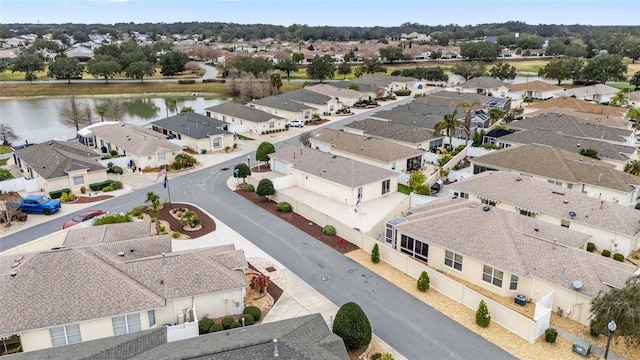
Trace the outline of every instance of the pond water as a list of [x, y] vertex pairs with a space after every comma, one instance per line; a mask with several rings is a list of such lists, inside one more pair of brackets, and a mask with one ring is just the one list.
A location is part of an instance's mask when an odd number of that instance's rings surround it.
[[[39, 143], [54, 139], [75, 138], [76, 132], [75, 127], [64, 122], [60, 114], [65, 98], [33, 98], [22, 100], [0, 100], [0, 123], [10, 125], [16, 135], [20, 137], [13, 145], [24, 144], [26, 140], [30, 143]], [[232, 99], [190, 96], [192, 97], [123, 97], [117, 98], [122, 102], [123, 114], [119, 120], [129, 123], [140, 125], [144, 125], [156, 120], [175, 115], [182, 107], [192, 107], [196, 113], [204, 114], [204, 109]], [[105, 109], [109, 101], [107, 97], [97, 97], [95, 98], [78, 98], [79, 102], [87, 101], [92, 110], [94, 123], [102, 121], [98, 109]], [[113, 120], [106, 113], [103, 121]]]

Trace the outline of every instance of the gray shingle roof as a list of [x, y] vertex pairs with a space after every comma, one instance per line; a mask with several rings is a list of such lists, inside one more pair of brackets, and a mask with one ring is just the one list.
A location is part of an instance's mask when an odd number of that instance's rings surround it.
[[[626, 280], [634, 274], [636, 267], [578, 249], [576, 245], [584, 244], [591, 237], [579, 232], [493, 207], [485, 212], [481, 204], [462, 199], [443, 199], [417, 209], [413, 209], [413, 214], [407, 217], [407, 221], [397, 225], [402, 232], [445, 248], [488, 265], [521, 277], [530, 275], [571, 290], [573, 280], [580, 280], [584, 284], [580, 292], [586, 296], [595, 297], [599, 291], [607, 291], [610, 285], [622, 288]], [[554, 239], [558, 240], [557, 245], [552, 244]]]
[[610, 141], [624, 144], [630, 137], [633, 131], [614, 127], [604, 126], [572, 116], [564, 114], [547, 113], [538, 115], [509, 123], [510, 128], [525, 130], [530, 129], [535, 129], [553, 131], [563, 135], [581, 138], [585, 138], [602, 141]]
[[[453, 113], [454, 107], [444, 106], [435, 106], [416, 103], [415, 102], [404, 105], [400, 105], [390, 110], [380, 111], [374, 114], [372, 118], [377, 119], [390, 120], [395, 123], [428, 129], [433, 129], [436, 123], [442, 121], [445, 114]], [[458, 113], [459, 118], [462, 113]]]
[[472, 103], [476, 101], [482, 104], [496, 98], [474, 93], [461, 93], [449, 91], [440, 91], [428, 95], [415, 98], [414, 101], [416, 103], [440, 106], [447, 106], [453, 108], [462, 103]]
[[313, 86], [307, 87], [305, 89], [334, 98], [336, 97], [340, 97], [356, 99], [361, 98], [366, 98], [369, 96], [364, 93], [350, 89], [341, 88], [333, 86], [330, 84], [318, 84]]
[[[496, 172], [488, 171], [454, 183], [449, 186], [452, 190], [466, 193], [526, 208], [537, 212], [551, 215], [563, 219], [581, 223], [594, 227], [631, 236], [635, 236], [640, 231], [639, 214], [636, 209], [590, 197], [579, 192], [561, 188], [523, 175], [520, 181], [515, 181], [518, 174], [500, 171]], [[572, 220], [569, 215], [570, 210], [577, 213]]]
[[266, 97], [258, 100], [253, 100], [250, 104], [255, 104], [296, 112], [311, 109], [314, 109], [308, 105], [305, 105], [306, 103], [320, 105], [324, 105], [333, 98], [328, 96], [304, 89], [294, 91], [285, 93], [279, 95]]
[[120, 122], [118, 123], [107, 123], [94, 125], [88, 130], [97, 136], [108, 141], [119, 148], [126, 150], [127, 154], [146, 155], [169, 151], [181, 151], [182, 147], [167, 140], [166, 135], [135, 125]]
[[285, 119], [280, 116], [268, 113], [254, 108], [229, 101], [218, 105], [207, 108], [204, 110], [222, 114], [241, 119], [258, 123], [273, 120], [278, 120]]
[[15, 151], [17, 157], [32, 168], [32, 169], [46, 180], [64, 177], [68, 177], [68, 172], [86, 169], [89, 173], [97, 171], [106, 171], [106, 167], [102, 165], [95, 159], [100, 157], [96, 153], [75, 141], [62, 141], [53, 140], [22, 148]]
[[330, 154], [306, 147], [300, 146], [287, 146], [269, 155], [272, 161], [279, 159], [288, 163], [293, 164], [294, 168], [307, 174], [325, 179], [350, 188], [354, 188], [368, 184], [377, 181], [381, 181], [398, 176], [395, 172], [341, 157], [337, 156], [335, 158]]
[[612, 95], [617, 93], [620, 90], [605, 84], [595, 84], [593, 85], [580, 87], [569, 89], [563, 91], [562, 96], [571, 97], [584, 97], [595, 94], [602, 95]]
[[507, 84], [496, 78], [486, 76], [482, 76], [477, 78], [471, 79], [461, 84], [460, 87], [470, 89], [476, 88], [485, 89], [489, 89], [501, 87]]
[[316, 136], [312, 138], [315, 141], [321, 142], [332, 145], [332, 148], [356, 155], [356, 156], [368, 158], [387, 163], [395, 161], [401, 161], [410, 158], [420, 156], [425, 152], [420, 150], [401, 145], [391, 141], [352, 134], [330, 129], [321, 129]]
[[152, 225], [150, 221], [143, 221], [139, 222], [134, 222], [85, 227], [75, 227], [69, 230], [66, 236], [63, 244], [67, 247], [85, 246], [104, 243], [142, 238], [147, 237], [151, 235], [151, 227]]
[[214, 135], [230, 134], [230, 132], [222, 129], [222, 127], [225, 123], [220, 120], [214, 119], [210, 117], [192, 112], [186, 112], [166, 118], [151, 122], [151, 124], [164, 129], [170, 130], [175, 133], [190, 137], [196, 139], [204, 139]]
[[351, 122], [343, 127], [348, 128], [363, 130], [365, 134], [382, 138], [391, 139], [406, 143], [412, 146], [419, 143], [442, 137], [440, 134], [435, 134], [434, 130], [394, 123], [394, 122], [371, 119], [366, 119], [364, 120]]
[[524, 173], [576, 184], [583, 183], [624, 192], [634, 191], [634, 186], [640, 186], [640, 177], [617, 170], [611, 164], [598, 160], [588, 158], [577, 153], [573, 153], [557, 148], [545, 145], [531, 144], [509, 148], [471, 159], [471, 163], [499, 170], [508, 169]]

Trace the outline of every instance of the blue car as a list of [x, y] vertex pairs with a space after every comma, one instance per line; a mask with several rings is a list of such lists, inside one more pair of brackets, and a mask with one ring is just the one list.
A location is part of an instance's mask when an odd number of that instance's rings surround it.
[[45, 196], [39, 195], [30, 195], [22, 199], [21, 206], [21, 211], [28, 213], [35, 213], [49, 215], [55, 213], [61, 209], [61, 202], [57, 199], [51, 199]]

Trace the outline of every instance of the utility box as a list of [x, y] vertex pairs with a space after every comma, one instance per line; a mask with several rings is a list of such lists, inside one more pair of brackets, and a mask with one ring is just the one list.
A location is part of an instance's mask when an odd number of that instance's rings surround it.
[[591, 343], [581, 339], [576, 339], [573, 344], [572, 348], [572, 352], [586, 358], [589, 356], [591, 348]]

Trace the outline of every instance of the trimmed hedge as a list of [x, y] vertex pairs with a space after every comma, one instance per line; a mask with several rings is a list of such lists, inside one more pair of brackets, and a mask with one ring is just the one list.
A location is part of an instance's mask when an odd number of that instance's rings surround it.
[[100, 191], [105, 187], [110, 186], [113, 181], [114, 180], [107, 180], [102, 182], [89, 184], [89, 188], [93, 191]]
[[602, 251], [602, 256], [606, 257], [610, 257], [611, 254], [610, 251], [605, 249], [605, 250]]
[[549, 328], [545, 330], [545, 341], [549, 343], [555, 343], [557, 338], [558, 334], [557, 330], [553, 328]]
[[52, 199], [58, 199], [63, 196], [61, 195], [64, 193], [71, 193], [71, 189], [67, 188], [63, 189], [62, 189], [49, 192], [49, 197]]
[[596, 247], [594, 243], [588, 242], [587, 245], [587, 250], [588, 252], [592, 252], [596, 250]]
[[624, 262], [625, 259], [623, 254], [617, 253], [613, 255], [613, 259], [618, 261], [620, 262]]
[[182, 84], [194, 84], [196, 82], [195, 79], [182, 79], [177, 81], [179, 82], [177, 83]]
[[254, 306], [248, 306], [243, 310], [243, 314], [249, 314], [253, 316], [255, 322], [259, 321], [261, 317], [261, 311], [258, 307]]
[[366, 346], [371, 342], [372, 336], [372, 332], [370, 323], [366, 315], [359, 305], [353, 302], [348, 302], [341, 307], [336, 314], [333, 324], [333, 333], [342, 338], [348, 351], [358, 349]]
[[249, 314], [243, 314], [239, 316], [238, 322], [241, 323], [242, 323], [242, 319], [244, 318], [246, 326], [253, 325], [255, 321], [253, 315]]
[[233, 318], [229, 317], [224, 317], [221, 322], [222, 325], [224, 329], [228, 329], [230, 328], [232, 323], [234, 322]]
[[214, 324], [213, 320], [212, 320], [208, 318], [202, 318], [198, 323], [200, 334], [204, 334], [208, 332], [209, 332], [210, 327]]
[[242, 189], [244, 193], [245, 192], [254, 192], [255, 190], [255, 189], [254, 185], [250, 184], [245, 184]]
[[231, 323], [230, 328], [231, 329], [242, 327], [242, 324], [238, 322], [235, 322], [235, 321]]
[[222, 324], [218, 323], [214, 323], [209, 329], [208, 331], [209, 333], [218, 332], [224, 330]]
[[334, 236], [335, 236], [337, 232], [336, 231], [335, 227], [331, 225], [327, 225], [323, 227], [323, 232], [325, 235]]
[[293, 211], [292, 210], [292, 206], [287, 202], [279, 202], [276, 206], [276, 210], [279, 212], [284, 213]]

